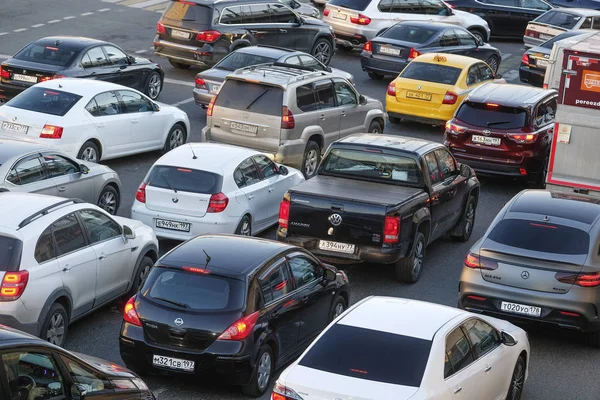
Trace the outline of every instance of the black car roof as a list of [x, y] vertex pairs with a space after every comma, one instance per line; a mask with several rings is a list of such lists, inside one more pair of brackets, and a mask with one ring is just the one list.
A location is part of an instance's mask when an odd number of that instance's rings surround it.
[[[107, 42], [95, 39], [83, 37], [69, 36], [52, 36], [39, 39], [33, 42], [34, 43], [39, 45], [60, 47], [62, 46], [70, 48], [77, 48], [82, 49], [94, 45], [103, 44], [107, 44]], [[57, 45], [57, 40], [59, 42]]]
[[18, 155], [25, 154], [37, 151], [47, 151], [52, 150], [52, 148], [44, 145], [32, 142], [28, 142], [3, 138], [0, 141], [0, 165], [4, 164], [7, 160]]
[[502, 83], [489, 83], [479, 87], [469, 94], [468, 101], [478, 103], [492, 103], [510, 107], [517, 107], [521, 108], [535, 104], [552, 93], [556, 94], [556, 91], [534, 87], [514, 84]]
[[581, 196], [575, 196], [542, 190], [525, 190], [515, 199], [509, 210], [509, 213], [522, 213], [542, 215], [567, 219], [576, 221], [591, 225], [600, 215], [600, 200]]
[[14, 346], [18, 341], [18, 344], [32, 344], [30, 343], [45, 345], [50, 345], [48, 342], [44, 341], [39, 338], [18, 330], [4, 325], [0, 325], [0, 349], [4, 347]]
[[416, 138], [392, 135], [376, 134], [356, 134], [341, 139], [336, 143], [346, 143], [373, 146], [398, 150], [415, 153], [421, 155], [435, 148], [444, 147], [440, 143]]

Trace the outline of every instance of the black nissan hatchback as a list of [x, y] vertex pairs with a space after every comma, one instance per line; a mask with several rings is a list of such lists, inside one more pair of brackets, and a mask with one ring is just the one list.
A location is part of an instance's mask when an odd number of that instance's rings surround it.
[[228, 383], [241, 386], [245, 394], [258, 397], [266, 391], [274, 371], [294, 358], [335, 318], [345, 310], [349, 303], [349, 289], [347, 275], [330, 265], [324, 264], [303, 249], [288, 244], [264, 239], [230, 235], [205, 235], [191, 239], [175, 248], [158, 260], [139, 293], [130, 299], [125, 306], [120, 341], [120, 354], [127, 367], [141, 373], [153, 370], [225, 378]]

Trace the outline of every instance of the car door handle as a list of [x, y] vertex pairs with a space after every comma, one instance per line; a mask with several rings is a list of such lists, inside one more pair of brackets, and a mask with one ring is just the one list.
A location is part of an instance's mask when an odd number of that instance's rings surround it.
[[66, 264], [62, 270], [64, 272], [66, 272], [72, 269], [72, 267], [70, 267], [67, 263], [67, 266]]
[[486, 369], [485, 367], [484, 372], [486, 372], [486, 373], [490, 371], [492, 368], [492, 366], [486, 366]]
[[325, 120], [326, 119], [325, 115], [321, 115], [320, 118], [320, 120]]
[[285, 29], [280, 29], [280, 31], [279, 29], [280, 33], [287, 33], [287, 30]]
[[99, 128], [101, 128], [105, 127], [105, 124], [104, 123], [99, 123], [95, 125]]
[[133, 119], [132, 118], [131, 123], [137, 123], [140, 121], [137, 119]]
[[346, 116], [346, 112], [344, 111], [342, 111], [341, 114], [342, 117]]
[[252, 200], [255, 196], [256, 195], [248, 195], [248, 200]]
[[60, 186], [62, 187], [58, 187], [58, 191], [60, 192], [64, 192], [66, 190], [66, 186]]
[[270, 192], [272, 192], [274, 189], [274, 187], [269, 187], [268, 190]]
[[260, 32], [256, 30], [250, 30], [250, 33], [253, 34], [257, 34]]
[[102, 260], [106, 259], [107, 256], [106, 255], [102, 255], [97, 259]]
[[454, 389], [453, 393], [455, 394], [459, 393], [462, 389], [462, 387], [458, 387]]

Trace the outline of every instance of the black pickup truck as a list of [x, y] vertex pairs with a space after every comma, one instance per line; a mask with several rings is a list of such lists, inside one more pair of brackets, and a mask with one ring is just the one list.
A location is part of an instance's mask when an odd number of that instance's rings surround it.
[[343, 263], [369, 262], [394, 264], [396, 277], [402, 282], [415, 283], [421, 274], [426, 245], [448, 232], [456, 240], [467, 241], [472, 233], [480, 186], [473, 170], [465, 164], [459, 164], [442, 144], [413, 138], [376, 134], [359, 134], [346, 137], [331, 144], [320, 165], [316, 176], [289, 190], [285, 195], [280, 207], [278, 239], [304, 247], [325, 261]]

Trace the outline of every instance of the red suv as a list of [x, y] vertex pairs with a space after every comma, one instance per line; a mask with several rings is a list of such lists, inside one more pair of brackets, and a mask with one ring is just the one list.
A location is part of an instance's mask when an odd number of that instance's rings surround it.
[[454, 117], [446, 123], [445, 143], [457, 160], [470, 166], [480, 175], [496, 175], [514, 178], [523, 178], [542, 186], [545, 182], [557, 104], [557, 93], [553, 90], [547, 90], [518, 85], [498, 83], [490, 83], [479, 87], [469, 94], [455, 113]]

